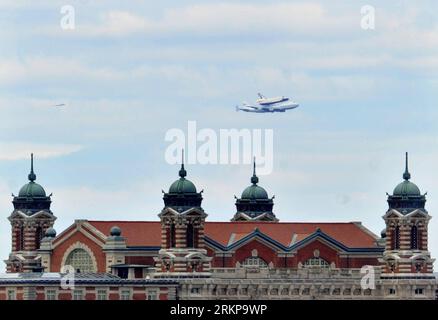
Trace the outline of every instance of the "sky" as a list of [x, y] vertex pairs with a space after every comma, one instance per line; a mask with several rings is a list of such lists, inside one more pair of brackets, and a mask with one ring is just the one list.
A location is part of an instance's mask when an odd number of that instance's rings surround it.
[[[274, 199], [274, 212], [281, 221], [360, 221], [378, 236], [385, 225], [382, 217], [388, 208], [386, 197], [402, 179], [405, 152], [409, 151], [411, 179], [427, 196], [426, 208], [433, 217], [438, 210], [438, 108], [438, 4], [434, 1], [207, 1], [96, 1], [92, 0], [50, 1], [0, 0], [0, 257], [5, 260], [10, 250], [10, 225], [7, 218], [12, 211], [11, 197], [27, 182], [30, 153], [34, 152], [37, 180], [52, 197], [52, 211], [57, 217], [55, 228], [58, 233], [78, 219], [125, 220], [155, 220], [163, 207], [162, 194], [178, 176], [179, 167], [165, 162], [165, 152], [170, 143], [164, 139], [169, 129], [176, 128], [187, 132], [188, 121], [196, 121], [198, 129], [272, 129], [274, 134], [274, 165], [272, 173], [260, 176], [260, 183]], [[186, 165], [188, 177], [203, 193], [203, 207], [210, 221], [228, 221], [235, 213], [234, 197], [250, 184], [252, 169], [248, 164], [224, 165]], [[301, 104], [299, 108], [280, 114], [251, 114], [235, 111], [235, 104], [255, 100], [258, 91], [270, 96], [288, 95]], [[361, 29], [361, 7], [368, 4], [375, 8], [375, 29]], [[61, 29], [61, 7], [72, 5], [75, 12], [75, 29]], [[434, 258], [438, 255], [438, 218], [432, 218], [429, 227], [429, 245]]]

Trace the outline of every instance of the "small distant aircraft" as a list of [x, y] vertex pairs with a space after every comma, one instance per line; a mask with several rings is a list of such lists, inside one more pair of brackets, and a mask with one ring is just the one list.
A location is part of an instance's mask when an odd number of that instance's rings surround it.
[[54, 105], [54, 107], [58, 107], [65, 106], [67, 105], [64, 103], [60, 103], [62, 104], [58, 104]]
[[236, 111], [241, 111], [257, 113], [280, 112], [284, 112], [291, 109], [298, 108], [299, 104], [290, 100], [289, 98], [282, 96], [281, 97], [267, 98], [260, 93], [258, 93], [259, 99], [257, 99], [255, 104], [249, 104], [245, 102], [240, 106], [236, 106]]

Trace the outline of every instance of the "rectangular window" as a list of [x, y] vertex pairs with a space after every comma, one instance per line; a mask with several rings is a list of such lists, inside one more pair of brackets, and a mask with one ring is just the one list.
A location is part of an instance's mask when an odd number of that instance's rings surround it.
[[134, 268], [134, 277], [138, 279], [139, 278], [143, 278], [143, 268]]
[[131, 291], [126, 289], [122, 289], [124, 290], [121, 290], [120, 296], [120, 300], [130, 300], [131, 296]]
[[147, 293], [147, 300], [158, 300], [158, 294], [157, 290], [148, 290]]
[[73, 300], [83, 300], [83, 291], [81, 290], [74, 290], [73, 293]]
[[24, 228], [22, 225], [17, 233], [17, 251], [21, 251], [24, 250]]
[[173, 248], [176, 246], [176, 232], [175, 225], [173, 222], [170, 226], [170, 231], [169, 229], [170, 234], [169, 237], [170, 247]]
[[121, 268], [119, 268], [118, 271], [118, 276], [123, 279], [127, 279], [129, 274], [129, 269], [125, 267]]
[[99, 289], [98, 291], [97, 289], [97, 300], [107, 300], [107, 290], [103, 289]]
[[424, 290], [422, 289], [424, 288], [416, 288], [415, 290], [415, 294], [418, 295], [423, 295]]
[[194, 246], [194, 229], [193, 224], [188, 224], [186, 230], [186, 246], [189, 248], [193, 248]]
[[11, 289], [7, 291], [7, 294], [8, 300], [16, 300], [16, 291], [12, 289]]
[[201, 288], [197, 287], [193, 287], [192, 289], [191, 287], [191, 294], [197, 295], [201, 294]]
[[57, 294], [56, 290], [52, 289], [50, 289], [46, 291], [46, 300], [57, 300]]
[[389, 291], [389, 295], [395, 295], [396, 294], [396, 290], [394, 288], [390, 288]]

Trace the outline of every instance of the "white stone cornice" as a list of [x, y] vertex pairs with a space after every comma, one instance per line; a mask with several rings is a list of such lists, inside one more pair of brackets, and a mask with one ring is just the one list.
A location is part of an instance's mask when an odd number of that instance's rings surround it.
[[253, 234], [250, 238], [244, 241], [237, 246], [233, 248], [234, 252], [238, 250], [241, 247], [247, 244], [252, 241], [256, 241], [270, 248], [274, 251], [278, 251], [280, 249], [274, 245], [271, 243], [270, 243], [256, 234]]
[[202, 216], [202, 217], [206, 217], [208, 215], [203, 211], [196, 207], [193, 207], [189, 209], [180, 213], [180, 215], [185, 216], [189, 215], [193, 213], [196, 213]]
[[40, 218], [45, 217], [49, 220], [55, 221], [57, 218], [52, 214], [45, 210], [41, 210], [31, 215], [28, 215], [23, 212], [24, 211], [18, 210], [14, 210], [10, 216], [8, 218], [9, 221], [13, 221], [12, 220], [17, 218], [30, 219]]
[[401, 218], [405, 216], [402, 213], [395, 209], [391, 209], [389, 210], [388, 210], [382, 218], [384, 219], [388, 219], [392, 214], [396, 215], [396, 217]]
[[269, 212], [265, 212], [254, 217], [252, 217], [243, 212], [240, 211], [236, 213], [232, 220], [233, 221], [241, 221], [236, 219], [237, 218], [242, 218], [246, 221], [279, 221], [278, 219], [274, 217], [274, 220], [271, 219], [267, 220], [263, 220], [264, 217], [272, 215], [273, 214]]
[[407, 214], [403, 214], [399, 211], [395, 209], [389, 209], [382, 218], [386, 220], [386, 219], [390, 219], [392, 218], [391, 215], [395, 215], [396, 217], [394, 218], [401, 218], [405, 219], [411, 218], [416, 215], [420, 215], [420, 216], [425, 218], [427, 221], [431, 219], [431, 216], [426, 212], [421, 209], [416, 209], [412, 211]]
[[415, 210], [411, 212], [406, 215], [407, 218], [411, 218], [416, 215], [418, 215], [423, 218], [425, 218], [428, 222], [431, 218], [431, 216], [427, 213], [422, 210], [418, 209]]
[[185, 216], [189, 215], [194, 212], [199, 214], [200, 215], [205, 218], [207, 215], [204, 211], [196, 207], [193, 207], [186, 210], [182, 212], [179, 212], [171, 207], [165, 207], [161, 212], [159, 215], [160, 219], [161, 217], [170, 216]]
[[[95, 228], [89, 228], [92, 230], [87, 231], [82, 228], [82, 225], [85, 225], [86, 227], [91, 226], [88, 222], [82, 222], [76, 221], [75, 224], [75, 228], [74, 228], [68, 233], [63, 235], [59, 238], [55, 239], [57, 240], [55, 244], [53, 245], [53, 249], [54, 249], [67, 240], [73, 236], [78, 232], [82, 233], [83, 235], [94, 242], [101, 247], [104, 245], [106, 238], [103, 234]], [[90, 232], [95, 232], [96, 237], [91, 234]]]
[[93, 233], [99, 238], [103, 241], [105, 242], [107, 238], [107, 235], [106, 235], [87, 221], [83, 221], [81, 224], [81, 227], [85, 227]]

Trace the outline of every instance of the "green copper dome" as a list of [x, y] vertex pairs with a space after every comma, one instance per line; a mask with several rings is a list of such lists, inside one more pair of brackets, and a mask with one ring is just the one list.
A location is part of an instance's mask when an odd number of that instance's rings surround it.
[[244, 190], [242, 193], [241, 198], [244, 199], [268, 199], [268, 195], [265, 189], [255, 184], [254, 184], [244, 189], [246, 190]]
[[172, 184], [169, 189], [169, 193], [180, 193], [178, 194], [187, 193], [196, 193], [197, 191], [195, 186], [191, 181], [186, 179], [185, 177], [187, 174], [187, 172], [184, 167], [184, 163], [182, 161], [181, 168], [179, 174], [180, 178], [173, 183]]
[[34, 172], [33, 161], [33, 154], [31, 154], [31, 170], [28, 176], [29, 182], [22, 187], [19, 192], [18, 196], [13, 195], [13, 200], [14, 210], [18, 210], [28, 215], [32, 215], [35, 213], [43, 210], [51, 214], [50, 208], [51, 202], [51, 195], [47, 196], [45, 191], [42, 186], [35, 182], [36, 176]]
[[255, 161], [254, 159], [253, 176], [251, 177], [251, 181], [252, 185], [246, 188], [243, 192], [241, 196], [241, 199], [247, 199], [251, 200], [260, 199], [268, 199], [268, 195], [265, 189], [257, 185], [259, 181], [258, 177], [256, 176], [255, 167]]
[[185, 178], [187, 173], [184, 167], [184, 154], [182, 151], [182, 159], [181, 168], [179, 171], [179, 179], [174, 182], [170, 187], [168, 194], [163, 191], [164, 195], [163, 197], [165, 208], [169, 207], [181, 213], [192, 208], [196, 208], [203, 211], [201, 206], [202, 200], [202, 191], [198, 193], [194, 184], [190, 181]]
[[406, 180], [397, 185], [393, 192], [393, 195], [398, 196], [420, 196], [421, 194], [420, 190], [417, 185], [407, 180]]
[[231, 221], [269, 221], [274, 222], [278, 220], [272, 211], [274, 203], [273, 202], [274, 197], [269, 198], [266, 190], [258, 185], [259, 180], [256, 174], [256, 163], [254, 157], [253, 170], [253, 175], [251, 178], [251, 185], [244, 189], [240, 198], [235, 197], [237, 202], [235, 203], [237, 211]]
[[182, 177], [173, 183], [172, 184], [169, 189], [169, 193], [197, 193], [195, 185], [190, 181]]
[[18, 197], [34, 198], [41, 197], [46, 197], [46, 193], [42, 186], [36, 183], [35, 184], [36, 177], [33, 166], [33, 154], [31, 154], [31, 170], [28, 176], [29, 183], [26, 184], [20, 189]]
[[411, 176], [408, 170], [408, 153], [406, 153], [406, 163], [405, 172], [403, 173], [403, 177], [404, 181], [398, 184], [394, 190], [392, 195], [388, 195], [387, 201], [389, 205], [389, 210], [394, 209], [404, 215], [408, 214], [414, 210], [421, 210], [427, 212], [425, 209], [425, 205], [426, 199], [425, 194], [421, 195], [419, 187], [415, 184], [410, 181]]
[[46, 197], [46, 193], [42, 186], [32, 181], [29, 182], [20, 189], [18, 196], [21, 197], [33, 198], [38, 197]]
[[421, 196], [421, 194], [420, 190], [417, 186], [417, 185], [408, 180], [412, 177], [408, 170], [408, 153], [406, 153], [406, 156], [405, 171], [403, 174], [403, 179], [406, 180], [402, 182], [397, 185], [393, 192], [394, 197], [395, 196]]

